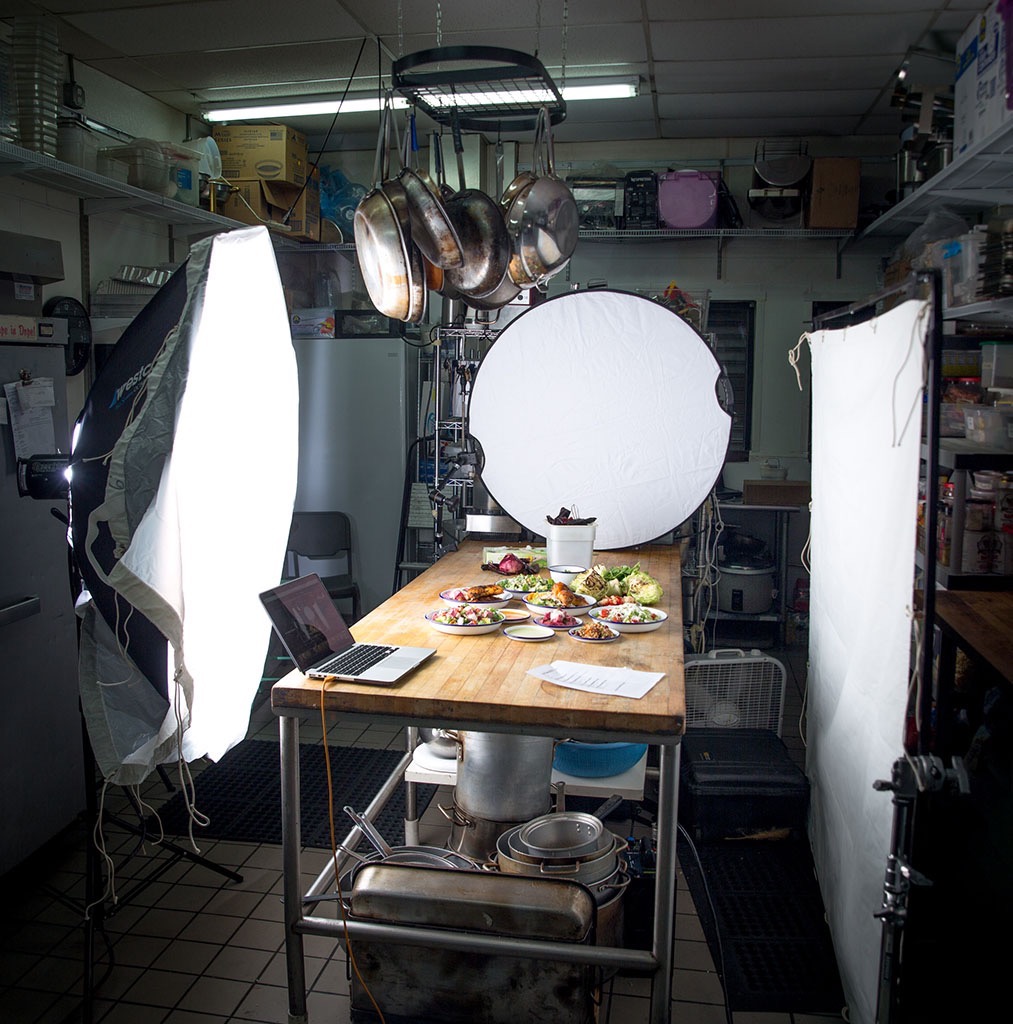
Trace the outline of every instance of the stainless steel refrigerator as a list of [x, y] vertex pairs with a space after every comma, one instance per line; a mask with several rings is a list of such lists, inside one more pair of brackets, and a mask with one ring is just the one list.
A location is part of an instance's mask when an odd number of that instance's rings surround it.
[[[0, 436], [2, 476], [0, 484], [0, 657], [3, 683], [3, 708], [0, 719], [3, 778], [0, 787], [0, 874], [19, 864], [72, 821], [86, 805], [82, 747], [82, 727], [78, 708], [76, 624], [73, 606], [66, 525], [50, 511], [67, 516], [66, 499], [40, 500], [19, 496], [13, 432], [5, 402]], [[70, 450], [64, 346], [0, 342], [0, 385], [17, 381], [24, 370], [32, 379], [53, 378], [56, 404], [52, 408], [56, 446], [66, 453]]]
[[[416, 351], [398, 337], [359, 336], [340, 338], [296, 338], [293, 342], [297, 357], [300, 394], [300, 444], [296, 509], [308, 511], [341, 510], [351, 517], [354, 554], [352, 570], [359, 583], [364, 614], [391, 595], [395, 570], [407, 448], [406, 423], [415, 406], [413, 367], [417, 365]], [[300, 571], [330, 571], [329, 564], [303, 561]]]

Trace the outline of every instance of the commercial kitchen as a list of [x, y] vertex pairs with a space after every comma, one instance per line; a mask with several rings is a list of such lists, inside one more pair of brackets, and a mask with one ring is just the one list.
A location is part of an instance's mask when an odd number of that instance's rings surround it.
[[168, 4], [0, 0], [0, 354], [4, 368], [4, 568], [0, 620], [7, 694], [1, 872], [6, 903], [0, 1018], [20, 1022], [665, 1022], [765, 1024], [958, 1020], [1000, 1004], [1003, 946], [984, 937], [1011, 924], [1009, 727], [1013, 558], [1013, 278], [1009, 273], [1013, 74], [1005, 0], [849, 1], [828, 13], [791, 0], [746, 15], [735, 5], [524, 0], [508, 11], [450, 0], [313, 0], [289, 9], [212, 0]]

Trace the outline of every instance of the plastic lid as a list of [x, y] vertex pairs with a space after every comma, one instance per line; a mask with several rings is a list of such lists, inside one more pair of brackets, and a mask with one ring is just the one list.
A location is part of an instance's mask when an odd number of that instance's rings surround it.
[[185, 144], [188, 148], [200, 153], [200, 161], [198, 173], [207, 175], [214, 180], [220, 178], [222, 173], [222, 165], [219, 147], [211, 136], [198, 139], [186, 140]]

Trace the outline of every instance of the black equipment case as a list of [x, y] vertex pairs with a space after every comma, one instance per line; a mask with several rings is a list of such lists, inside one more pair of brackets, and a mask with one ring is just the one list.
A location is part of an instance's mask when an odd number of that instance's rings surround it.
[[809, 801], [809, 784], [804, 772], [792, 759], [784, 743], [771, 729], [698, 728], [687, 731], [682, 741], [679, 805], [679, 821], [696, 838], [702, 840], [757, 837], [765, 831], [805, 830]]

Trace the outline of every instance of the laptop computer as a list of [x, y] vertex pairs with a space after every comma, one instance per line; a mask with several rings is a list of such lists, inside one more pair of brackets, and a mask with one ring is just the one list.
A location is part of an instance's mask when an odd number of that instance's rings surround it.
[[309, 574], [265, 591], [260, 598], [282, 643], [298, 669], [310, 678], [321, 679], [333, 678], [375, 685], [393, 685], [435, 653], [436, 649], [357, 643], [318, 575]]

